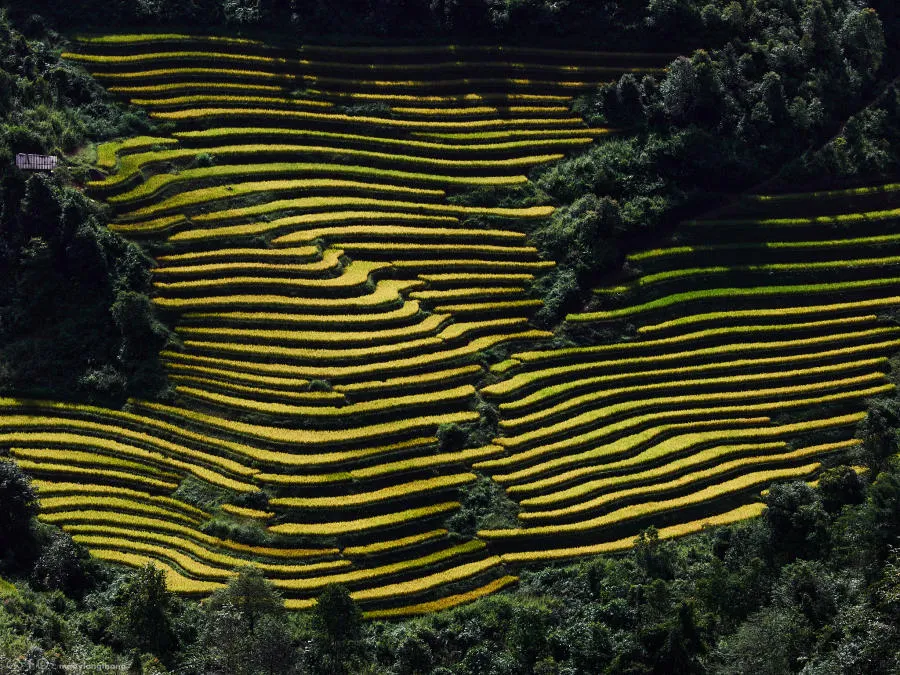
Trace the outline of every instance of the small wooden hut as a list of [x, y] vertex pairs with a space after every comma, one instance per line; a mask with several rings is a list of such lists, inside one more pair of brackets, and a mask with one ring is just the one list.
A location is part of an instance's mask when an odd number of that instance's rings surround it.
[[58, 158], [54, 156], [26, 153], [17, 153], [15, 159], [17, 168], [26, 171], [42, 171], [51, 172], [58, 167]]

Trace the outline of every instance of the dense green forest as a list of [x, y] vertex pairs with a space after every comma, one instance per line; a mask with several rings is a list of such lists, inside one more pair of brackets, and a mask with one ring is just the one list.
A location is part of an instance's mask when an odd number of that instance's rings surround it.
[[[556, 265], [533, 289], [544, 303], [534, 322], [554, 330], [568, 312], [592, 308], [591, 287], [620, 278], [627, 253], [666, 240], [681, 220], [720, 208], [742, 191], [797, 191], [895, 180], [900, 171], [900, 11], [893, 1], [813, 0], [595, 2], [590, 0], [372, 0], [336, 3], [313, 0], [83, 0], [68, 2], [7, 0], [0, 16], [0, 394], [122, 406], [130, 395], [165, 400], [171, 396], [158, 354], [179, 341], [150, 301], [152, 261], [139, 246], [108, 230], [109, 210], [85, 196], [82, 187], [91, 177], [94, 143], [155, 132], [161, 123], [115, 99], [83, 69], [59, 57], [74, 32], [205, 30], [217, 34], [260, 36], [286, 46], [329, 41], [349, 44], [495, 42], [678, 54], [660, 77], [627, 75], [579, 98], [574, 108], [590, 124], [620, 130], [557, 163], [534, 170], [529, 187], [456, 195], [458, 204], [478, 200], [509, 207], [553, 202], [555, 214], [531, 232], [531, 241]], [[449, 611], [399, 622], [365, 621], [344, 587], [327, 587], [311, 612], [286, 612], [276, 588], [250, 567], [202, 603], [167, 592], [162, 572], [151, 567], [132, 573], [91, 558], [61, 530], [37, 521], [38, 497], [23, 470], [0, 460], [0, 673], [53, 674], [116, 664], [124, 671], [151, 673], [358, 673], [539, 675], [589, 673], [900, 673], [900, 400], [893, 394], [869, 401], [869, 417], [856, 429], [863, 449], [820, 476], [814, 487], [800, 480], [770, 487], [763, 517], [670, 541], [648, 528], [628, 553], [523, 570], [518, 588]], [[481, 481], [469, 489], [452, 526], [462, 532], [508, 517], [509, 503]], [[481, 424], [441, 428], [443, 449], [486, 442], [497, 421], [486, 411]], [[25, 175], [12, 165], [17, 151], [64, 155], [64, 167], [51, 175]], [[626, 324], [617, 335], [569, 325], [555, 340], [566, 346], [631, 335]]]

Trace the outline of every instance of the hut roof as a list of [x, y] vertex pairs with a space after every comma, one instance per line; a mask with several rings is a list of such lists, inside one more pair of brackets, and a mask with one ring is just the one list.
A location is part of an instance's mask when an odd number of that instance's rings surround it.
[[51, 156], [26, 153], [18, 153], [15, 159], [17, 167], [22, 170], [45, 171], [52, 171], [57, 167], [58, 159], [56, 156]]

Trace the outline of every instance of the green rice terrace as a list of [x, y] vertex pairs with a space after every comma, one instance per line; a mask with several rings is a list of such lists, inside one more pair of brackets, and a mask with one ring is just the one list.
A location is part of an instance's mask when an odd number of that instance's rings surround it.
[[[530, 321], [542, 303], [530, 286], [555, 263], [540, 256], [528, 233], [555, 210], [549, 204], [509, 207], [490, 200], [491, 190], [527, 187], [530, 170], [562, 159], [616, 129], [590, 127], [571, 109], [574, 97], [627, 74], [660, 74], [673, 55], [508, 48], [446, 47], [393, 49], [309, 46], [289, 51], [251, 40], [159, 34], [82, 38], [65, 58], [82, 65], [111, 91], [148, 111], [169, 133], [101, 144], [88, 193], [112, 207], [115, 231], [142, 244], [154, 255], [155, 305], [173, 323], [184, 348], [162, 353], [175, 401], [131, 400], [125, 411], [44, 400], [0, 399], [0, 443], [35, 480], [44, 521], [58, 525], [99, 559], [140, 568], [150, 560], [164, 570], [170, 590], [203, 597], [224, 586], [242, 564], [255, 564], [295, 609], [310, 608], [327, 584], [345, 584], [368, 618], [403, 617], [455, 606], [515, 584], [521, 566], [626, 549], [649, 524], [669, 538], [761, 514], [761, 490], [782, 478], [815, 481], [824, 463], [851, 451], [867, 399], [892, 391], [889, 358], [900, 350], [900, 327], [879, 317], [900, 304], [900, 183], [799, 194], [748, 194], [676, 229], [671, 240], [630, 255], [622, 277], [595, 291], [585, 312], [568, 315], [564, 329], [592, 337], [614, 328], [629, 337], [617, 342], [591, 337], [567, 347]], [[518, 509], [518, 523], [465, 537], [448, 530], [447, 519], [460, 509], [460, 490], [486, 478], [501, 487]], [[493, 409], [499, 418], [491, 440], [475, 447], [454, 447], [438, 439], [446, 425], [486, 425]], [[213, 517], [256, 523], [266, 542], [255, 546], [208, 534], [202, 526]], [[239, 497], [206, 511], [178, 499], [180, 485], [195, 479]]]

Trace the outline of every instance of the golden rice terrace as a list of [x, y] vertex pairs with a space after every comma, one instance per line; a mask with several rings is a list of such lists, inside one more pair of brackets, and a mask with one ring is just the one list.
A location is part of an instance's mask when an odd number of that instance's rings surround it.
[[[749, 196], [715, 219], [685, 223], [680, 243], [631, 256], [636, 276], [597, 293], [595, 312], [570, 316], [570, 323], [631, 323], [638, 332], [629, 342], [551, 350], [550, 334], [528, 323], [539, 304], [528, 288], [551, 265], [527, 240], [530, 224], [553, 213], [550, 205], [511, 208], [452, 198], [473, 188], [523, 185], [530, 170], [592, 143], [607, 130], [590, 128], [570, 110], [573, 97], [625, 72], [657, 72], [666, 56], [489, 48], [303, 48], [289, 52], [246, 40], [158, 34], [85, 38], [71, 58], [172, 130], [163, 137], [140, 137], [100, 146], [97, 163], [109, 176], [87, 187], [114, 208], [116, 232], [148, 243], [156, 258], [156, 304], [173, 318], [184, 349], [162, 354], [178, 398], [173, 402], [132, 401], [127, 412], [45, 401], [0, 399], [0, 442], [36, 480], [44, 520], [61, 526], [99, 558], [128, 565], [158, 564], [174, 591], [204, 595], [225, 584], [240, 565], [257, 565], [296, 609], [308, 608], [327, 583], [344, 583], [370, 618], [411, 615], [453, 606], [513, 584], [518, 565], [628, 548], [635, 534], [652, 523], [669, 537], [760, 513], [759, 491], [774, 479], [814, 478], [824, 457], [849, 450], [867, 398], [889, 390], [887, 356], [900, 348], [900, 329], [877, 318], [899, 301], [900, 235], [892, 234], [900, 185], [812, 195]], [[470, 539], [447, 531], [446, 520], [460, 509], [459, 492], [482, 474], [502, 486], [520, 508], [518, 527], [482, 531]], [[479, 422], [486, 401], [500, 406], [499, 436], [483, 447], [442, 448], [436, 435], [441, 424]], [[188, 476], [238, 494], [267, 493], [268, 504], [236, 499], [207, 512], [172, 496]], [[259, 524], [260, 544], [220, 538], [203, 527], [213, 516]], [[498, 364], [489, 351], [500, 345], [515, 352]]]

